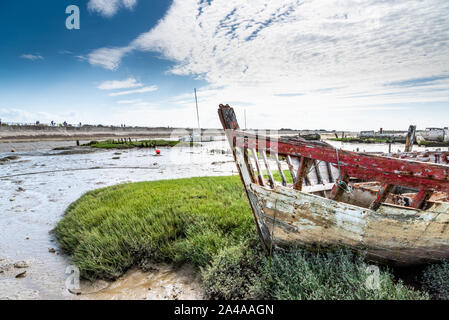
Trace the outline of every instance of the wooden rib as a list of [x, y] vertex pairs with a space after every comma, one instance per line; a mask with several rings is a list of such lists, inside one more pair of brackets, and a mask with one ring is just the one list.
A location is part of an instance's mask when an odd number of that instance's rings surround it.
[[258, 182], [257, 181], [257, 179], [254, 173], [254, 170], [252, 166], [250, 161], [248, 152], [248, 148], [243, 148], [244, 152], [243, 150], [244, 160], [245, 162], [251, 177], [251, 181], [254, 183]]
[[[341, 188], [338, 185], [339, 180], [337, 180], [331, 192], [331, 198], [336, 201], [341, 201], [341, 199], [345, 191]], [[347, 185], [349, 182], [350, 176], [346, 174], [345, 174], [341, 180], [345, 182]]]
[[431, 196], [433, 192], [434, 191], [428, 190], [422, 190], [418, 192], [414, 198], [411, 204], [411, 207], [417, 209], [422, 209], [424, 206], [426, 202]]
[[325, 162], [326, 164], [327, 169], [328, 177], [330, 183], [334, 183], [335, 181], [334, 177], [333, 176], [331, 165], [329, 162]]
[[294, 189], [299, 190], [300, 190], [301, 192], [303, 183], [305, 180], [312, 164], [314, 163], [311, 159], [305, 157], [301, 157], [297, 174], [297, 178], [295, 183], [294, 185]]
[[[421, 190], [431, 190], [443, 192], [449, 192], [448, 170], [447, 165], [426, 163], [381, 156], [362, 153], [358, 153], [345, 150], [339, 150], [338, 154], [342, 170], [350, 176], [358, 179], [370, 181], [377, 181], [383, 184], [391, 184]], [[306, 141], [298, 140], [292, 141], [280, 138], [278, 143], [272, 145], [268, 139], [260, 137], [257, 140], [253, 135], [249, 135], [248, 144], [250, 148], [257, 148], [258, 145], [264, 145], [268, 151], [276, 152], [281, 155], [304, 156], [309, 158], [332, 163], [337, 163], [337, 153], [334, 147], [328, 145], [321, 142]], [[242, 134], [236, 130], [230, 133], [237, 136]]]
[[274, 155], [278, 168], [282, 181], [282, 185], [285, 186], [287, 186], [287, 183], [286, 178], [282, 169], [282, 166], [277, 153], [274, 154]]
[[390, 184], [385, 184], [383, 185], [382, 185], [379, 191], [375, 200], [371, 203], [370, 208], [372, 210], [376, 211], [380, 206], [387, 198], [389, 194], [390, 194], [394, 187], [394, 185]]
[[[304, 179], [304, 183], [306, 186], [310, 186], [313, 184], [310, 181], [309, 175], [310, 171], [311, 166], [312, 168], [313, 162], [312, 160], [311, 162], [311, 163], [309, 167], [309, 168], [305, 174]], [[301, 163], [301, 157], [298, 157], [299, 163]], [[313, 159], [309, 159], [311, 160]]]
[[259, 184], [263, 186], [265, 185], [265, 182], [263, 177], [262, 170], [260, 168], [259, 160], [257, 154], [256, 149], [251, 149], [251, 150], [258, 174]]
[[267, 172], [268, 177], [271, 188], [274, 188], [275, 185], [273, 176], [272, 175], [267, 158], [266, 151], [264, 150], [261, 151], [262, 155], [263, 161], [265, 165]]
[[293, 182], [297, 181], [296, 180], [296, 175], [294, 169], [294, 168], [290, 155], [287, 155], [286, 160], [287, 158], [287, 162], [292, 179]]
[[322, 177], [321, 172], [319, 169], [319, 165], [318, 161], [314, 160], [313, 159], [313, 164], [317, 178], [318, 185], [319, 184], [323, 184], [324, 182]]

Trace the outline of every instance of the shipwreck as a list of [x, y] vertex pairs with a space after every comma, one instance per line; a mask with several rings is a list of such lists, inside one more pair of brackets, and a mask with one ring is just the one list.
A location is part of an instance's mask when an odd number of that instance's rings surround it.
[[232, 150], [237, 167], [250, 204], [260, 237], [267, 251], [295, 244], [308, 249], [344, 247], [365, 254], [367, 259], [389, 264], [405, 266], [439, 261], [449, 256], [449, 152], [439, 154], [435, 161], [420, 162], [421, 155], [409, 154], [390, 156], [359, 153], [338, 149], [325, 142], [307, 141], [298, 137], [266, 137], [248, 133], [240, 130], [234, 110], [227, 105], [220, 105], [218, 113]]

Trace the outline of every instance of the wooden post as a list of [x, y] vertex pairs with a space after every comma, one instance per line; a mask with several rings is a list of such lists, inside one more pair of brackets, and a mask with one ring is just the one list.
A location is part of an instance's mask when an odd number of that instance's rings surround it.
[[405, 148], [405, 152], [411, 152], [412, 150], [415, 139], [416, 131], [416, 126], [412, 125], [411, 124], [408, 130], [406, 142]]

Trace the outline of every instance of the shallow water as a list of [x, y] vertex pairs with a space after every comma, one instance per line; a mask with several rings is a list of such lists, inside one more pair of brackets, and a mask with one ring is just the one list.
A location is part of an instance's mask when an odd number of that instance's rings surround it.
[[[67, 290], [65, 283], [68, 276], [65, 272], [70, 263], [68, 257], [61, 252], [54, 237], [50, 232], [61, 218], [68, 205], [90, 190], [120, 183], [203, 176], [238, 174], [231, 154], [223, 154], [218, 150], [228, 150], [227, 141], [216, 142], [204, 143], [202, 147], [186, 148], [162, 148], [162, 156], [155, 156], [152, 149], [114, 150], [108, 151], [83, 148], [72, 149], [70, 155], [65, 151], [52, 151], [54, 147], [73, 146], [74, 142], [60, 142], [16, 143], [0, 144], [0, 159], [7, 156], [16, 155], [18, 159], [0, 165], [0, 299], [76, 299], [80, 298], [105, 299], [120, 299], [144, 297], [165, 298], [161, 283], [169, 279], [168, 284], [172, 288], [178, 286], [181, 293], [185, 281], [176, 276], [176, 270], [169, 270], [167, 266], [161, 267], [162, 272], [151, 274], [133, 271], [113, 285], [109, 284], [105, 290], [98, 294], [75, 296]], [[384, 144], [361, 145], [329, 141], [332, 145], [353, 151], [388, 152], [388, 145]], [[145, 287], [152, 284], [159, 287], [153, 295], [144, 294]], [[15, 268], [13, 263], [24, 260], [28, 265], [26, 269]], [[403, 150], [403, 145], [392, 145], [392, 151]], [[24, 277], [15, 277], [25, 271]], [[15, 153], [9, 152], [11, 148], [16, 149]], [[425, 150], [415, 146], [414, 150]], [[170, 298], [171, 294], [165, 294]]]
[[[68, 257], [61, 253], [54, 237], [50, 232], [61, 218], [68, 205], [90, 190], [121, 183], [202, 176], [237, 174], [231, 154], [212, 153], [213, 149], [225, 150], [228, 144], [224, 142], [203, 143], [203, 147], [185, 148], [162, 148], [162, 156], [155, 156], [152, 149], [138, 149], [119, 151], [108, 151], [98, 150], [89, 154], [90, 149], [80, 148], [70, 151], [81, 152], [67, 155], [64, 151], [51, 151], [52, 146], [46, 142], [46, 148], [36, 148], [36, 144], [20, 145], [20, 151], [14, 153], [0, 152], [0, 158], [13, 155], [20, 158], [0, 165], [0, 271], [0, 276], [0, 299], [70, 299], [78, 298], [67, 291], [65, 284], [68, 275], [64, 272], [70, 264]], [[16, 261], [26, 261], [29, 266], [25, 278], [14, 278], [24, 270], [9, 266]], [[213, 166], [212, 162], [221, 162]]]

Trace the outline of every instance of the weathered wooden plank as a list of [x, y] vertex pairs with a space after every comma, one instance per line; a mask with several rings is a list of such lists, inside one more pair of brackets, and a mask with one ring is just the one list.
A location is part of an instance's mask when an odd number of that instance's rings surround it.
[[330, 183], [336, 182], [335, 181], [335, 180], [333, 176], [331, 165], [329, 162], [325, 162], [326, 164], [327, 171], [328, 175], [328, 179]]
[[[343, 150], [339, 150], [340, 165], [342, 173], [364, 180], [374, 180], [386, 184], [406, 186], [411, 188], [428, 190], [433, 189], [436, 191], [449, 192], [449, 166], [438, 164], [423, 163], [409, 160], [404, 160], [393, 158], [354, 152]], [[277, 152], [282, 155], [304, 156], [304, 157], [333, 163], [337, 163], [337, 158], [336, 151], [333, 147], [321, 142], [305, 141], [289, 141], [287, 144], [280, 139], [278, 144], [270, 144], [269, 139], [264, 141], [270, 152]], [[259, 140], [249, 137], [248, 144], [251, 148], [259, 145]], [[239, 135], [238, 131], [233, 134]]]
[[[246, 146], [249, 139], [240, 137], [238, 139], [231, 133], [235, 130], [239, 128], [234, 110], [227, 105], [226, 106], [220, 105], [218, 112], [222, 125], [225, 130], [225, 133], [228, 139], [239, 173], [241, 179], [250, 205], [252, 210], [254, 220], [255, 220], [257, 231], [266, 251], [269, 252], [272, 247], [272, 240], [268, 229], [264, 223], [262, 217], [263, 212], [259, 206], [257, 197], [253, 193], [249, 192], [249, 186], [254, 178], [254, 172], [251, 167], [248, 157], [245, 158], [244, 153], [243, 155], [235, 145], [240, 144], [242, 139]], [[242, 149], [247, 152], [247, 148]]]
[[386, 185], [382, 185], [378, 193], [377, 194], [376, 199], [371, 203], [370, 208], [372, 210], [376, 211], [380, 206], [387, 198], [391, 191], [393, 190], [394, 186], [395, 185], [388, 184]]
[[265, 185], [265, 181], [263, 175], [263, 173], [260, 167], [259, 159], [258, 158], [256, 149], [251, 149], [251, 154], [252, 152], [253, 157], [256, 167], [258, 175], [259, 183], [259, 184], [263, 186]]
[[282, 185], [285, 186], [287, 186], [287, 181], [284, 173], [282, 167], [281, 163], [279, 159], [279, 157], [277, 153], [274, 154], [274, 155], [278, 168], [282, 181]]
[[292, 179], [293, 182], [297, 181], [296, 180], [296, 175], [294, 170], [294, 166], [292, 162], [292, 160], [289, 154], [288, 156], [287, 154], [286, 158], [288, 166]]
[[323, 184], [324, 182], [322, 177], [321, 172], [319, 168], [319, 162], [315, 160], [313, 160], [313, 164], [317, 178], [318, 185], [319, 184]]
[[265, 150], [261, 150], [262, 157], [266, 168], [269, 181], [271, 188], [274, 188], [275, 183], [274, 180], [272, 173], [270, 169], [269, 164], [267, 158], [266, 152]]
[[[314, 245], [327, 246], [344, 246], [367, 253], [370, 259], [402, 265], [407, 265], [434, 261], [449, 257], [449, 229], [447, 225], [449, 221], [446, 204], [442, 204], [442, 208], [437, 208], [438, 212], [425, 211], [383, 204], [377, 212], [372, 210], [329, 200], [310, 194], [296, 191], [280, 186], [272, 190], [255, 185], [251, 185], [251, 189], [260, 201], [265, 222], [270, 228], [275, 227], [273, 231], [274, 241], [281, 240], [280, 244], [298, 244], [302, 246]], [[276, 219], [273, 221], [275, 201], [276, 203]]]
[[431, 196], [433, 192], [434, 191], [428, 190], [421, 190], [421, 191], [417, 193], [412, 202], [411, 205], [412, 208], [421, 209], [422, 209], [425, 204], [425, 203]]
[[257, 179], [254, 173], [254, 169], [252, 167], [251, 162], [249, 158], [249, 153], [247, 148], [243, 148], [244, 161], [246, 165], [246, 166], [251, 178], [251, 182], [256, 183], [257, 181]]
[[333, 183], [327, 183], [325, 184], [320, 184], [309, 186], [303, 186], [302, 191], [307, 193], [311, 193], [327, 191], [331, 190], [335, 184]]
[[297, 173], [297, 177], [294, 185], [294, 189], [298, 190], [302, 190], [302, 186], [307, 175], [313, 162], [312, 160], [304, 157], [301, 157]]

